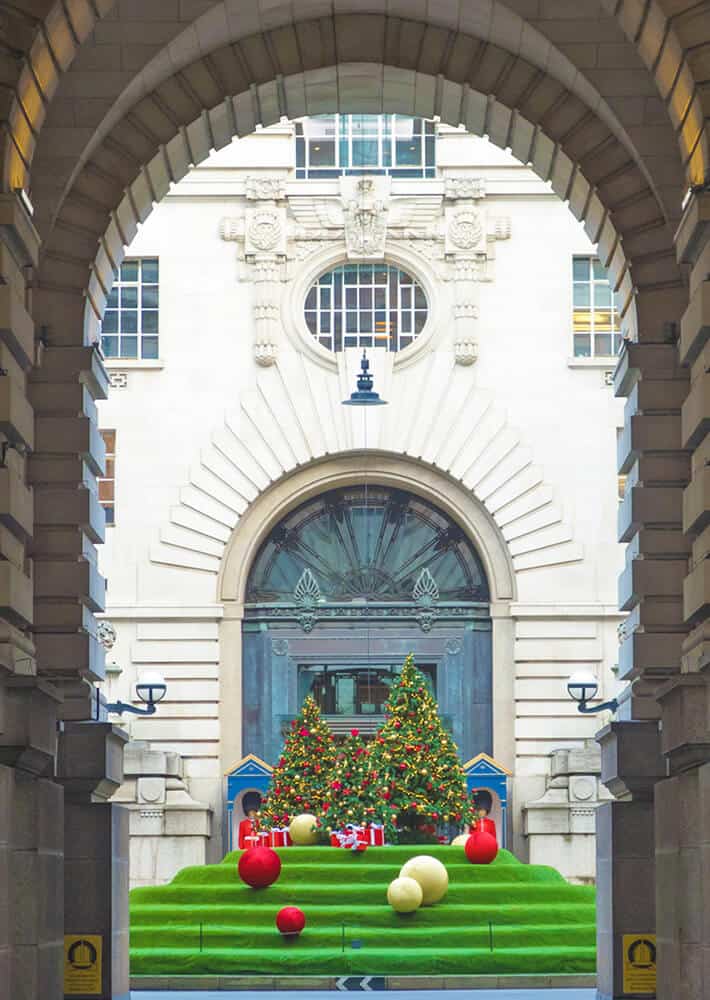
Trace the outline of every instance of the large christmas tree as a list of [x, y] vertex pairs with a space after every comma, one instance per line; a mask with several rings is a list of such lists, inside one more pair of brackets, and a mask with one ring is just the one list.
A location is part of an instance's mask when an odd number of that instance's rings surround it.
[[329, 777], [329, 795], [323, 807], [322, 819], [327, 828], [333, 830], [341, 829], [348, 824], [358, 824], [379, 819], [377, 780], [377, 775], [371, 768], [371, 745], [365, 742], [357, 729], [353, 729], [338, 749], [333, 767]]
[[392, 836], [397, 828], [414, 830], [449, 822], [459, 824], [469, 820], [469, 807], [465, 778], [454, 742], [443, 726], [438, 713], [438, 707], [422, 673], [416, 668], [411, 655], [406, 659], [399, 677], [391, 689], [386, 708], [386, 720], [372, 744], [371, 769], [377, 773], [378, 812], [388, 834]]
[[335, 759], [335, 747], [333, 735], [321, 717], [319, 708], [311, 696], [307, 696], [298, 717], [293, 721], [280, 758], [274, 770], [267, 794], [260, 807], [259, 820], [262, 828], [287, 826], [294, 816], [304, 813], [311, 813], [318, 816], [323, 814], [323, 806], [329, 795], [328, 783]]

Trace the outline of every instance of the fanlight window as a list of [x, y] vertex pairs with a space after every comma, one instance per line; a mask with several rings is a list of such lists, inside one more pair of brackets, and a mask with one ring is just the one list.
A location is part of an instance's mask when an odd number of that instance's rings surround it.
[[304, 317], [309, 330], [323, 347], [336, 352], [349, 347], [362, 348], [383, 347], [391, 351], [399, 351], [410, 345], [423, 329], [428, 315], [428, 305], [424, 290], [412, 276], [398, 268], [384, 263], [372, 264], [347, 263], [339, 266], [323, 274], [309, 289], [304, 306]]
[[480, 559], [458, 525], [432, 505], [413, 494], [377, 486], [360, 486], [335, 490], [310, 500], [287, 516], [270, 534], [257, 555], [247, 584], [247, 603], [285, 603], [410, 602], [424, 604], [432, 602], [488, 602], [489, 596], [486, 578]]

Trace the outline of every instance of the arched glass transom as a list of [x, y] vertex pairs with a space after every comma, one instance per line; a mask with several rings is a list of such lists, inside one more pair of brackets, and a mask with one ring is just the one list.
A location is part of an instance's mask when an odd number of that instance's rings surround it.
[[416, 495], [389, 488], [368, 485], [336, 489], [302, 504], [275, 527], [261, 547], [248, 578], [246, 603], [296, 603], [312, 607], [324, 603], [409, 602], [424, 605], [453, 602], [488, 602], [488, 584], [480, 559], [460, 527], [441, 511]]
[[383, 347], [391, 351], [399, 351], [410, 345], [423, 329], [428, 315], [428, 305], [424, 290], [412, 276], [399, 268], [386, 264], [347, 263], [339, 266], [320, 276], [308, 291], [304, 306], [304, 315], [307, 327], [321, 346], [336, 352], [348, 347], [364, 348]]

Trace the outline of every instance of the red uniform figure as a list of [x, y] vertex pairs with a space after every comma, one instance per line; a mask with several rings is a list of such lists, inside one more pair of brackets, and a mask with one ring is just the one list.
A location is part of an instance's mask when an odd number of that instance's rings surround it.
[[256, 810], [250, 809], [246, 818], [240, 822], [238, 832], [238, 846], [239, 850], [244, 850], [258, 845], [258, 835], [256, 829]]

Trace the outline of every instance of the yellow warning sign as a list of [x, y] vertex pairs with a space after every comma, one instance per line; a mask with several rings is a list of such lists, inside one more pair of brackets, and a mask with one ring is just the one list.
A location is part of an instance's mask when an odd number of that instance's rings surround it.
[[655, 996], [656, 990], [656, 934], [625, 934], [623, 938], [623, 992], [630, 995], [643, 996]]
[[64, 935], [64, 996], [100, 996], [102, 992], [102, 935]]

